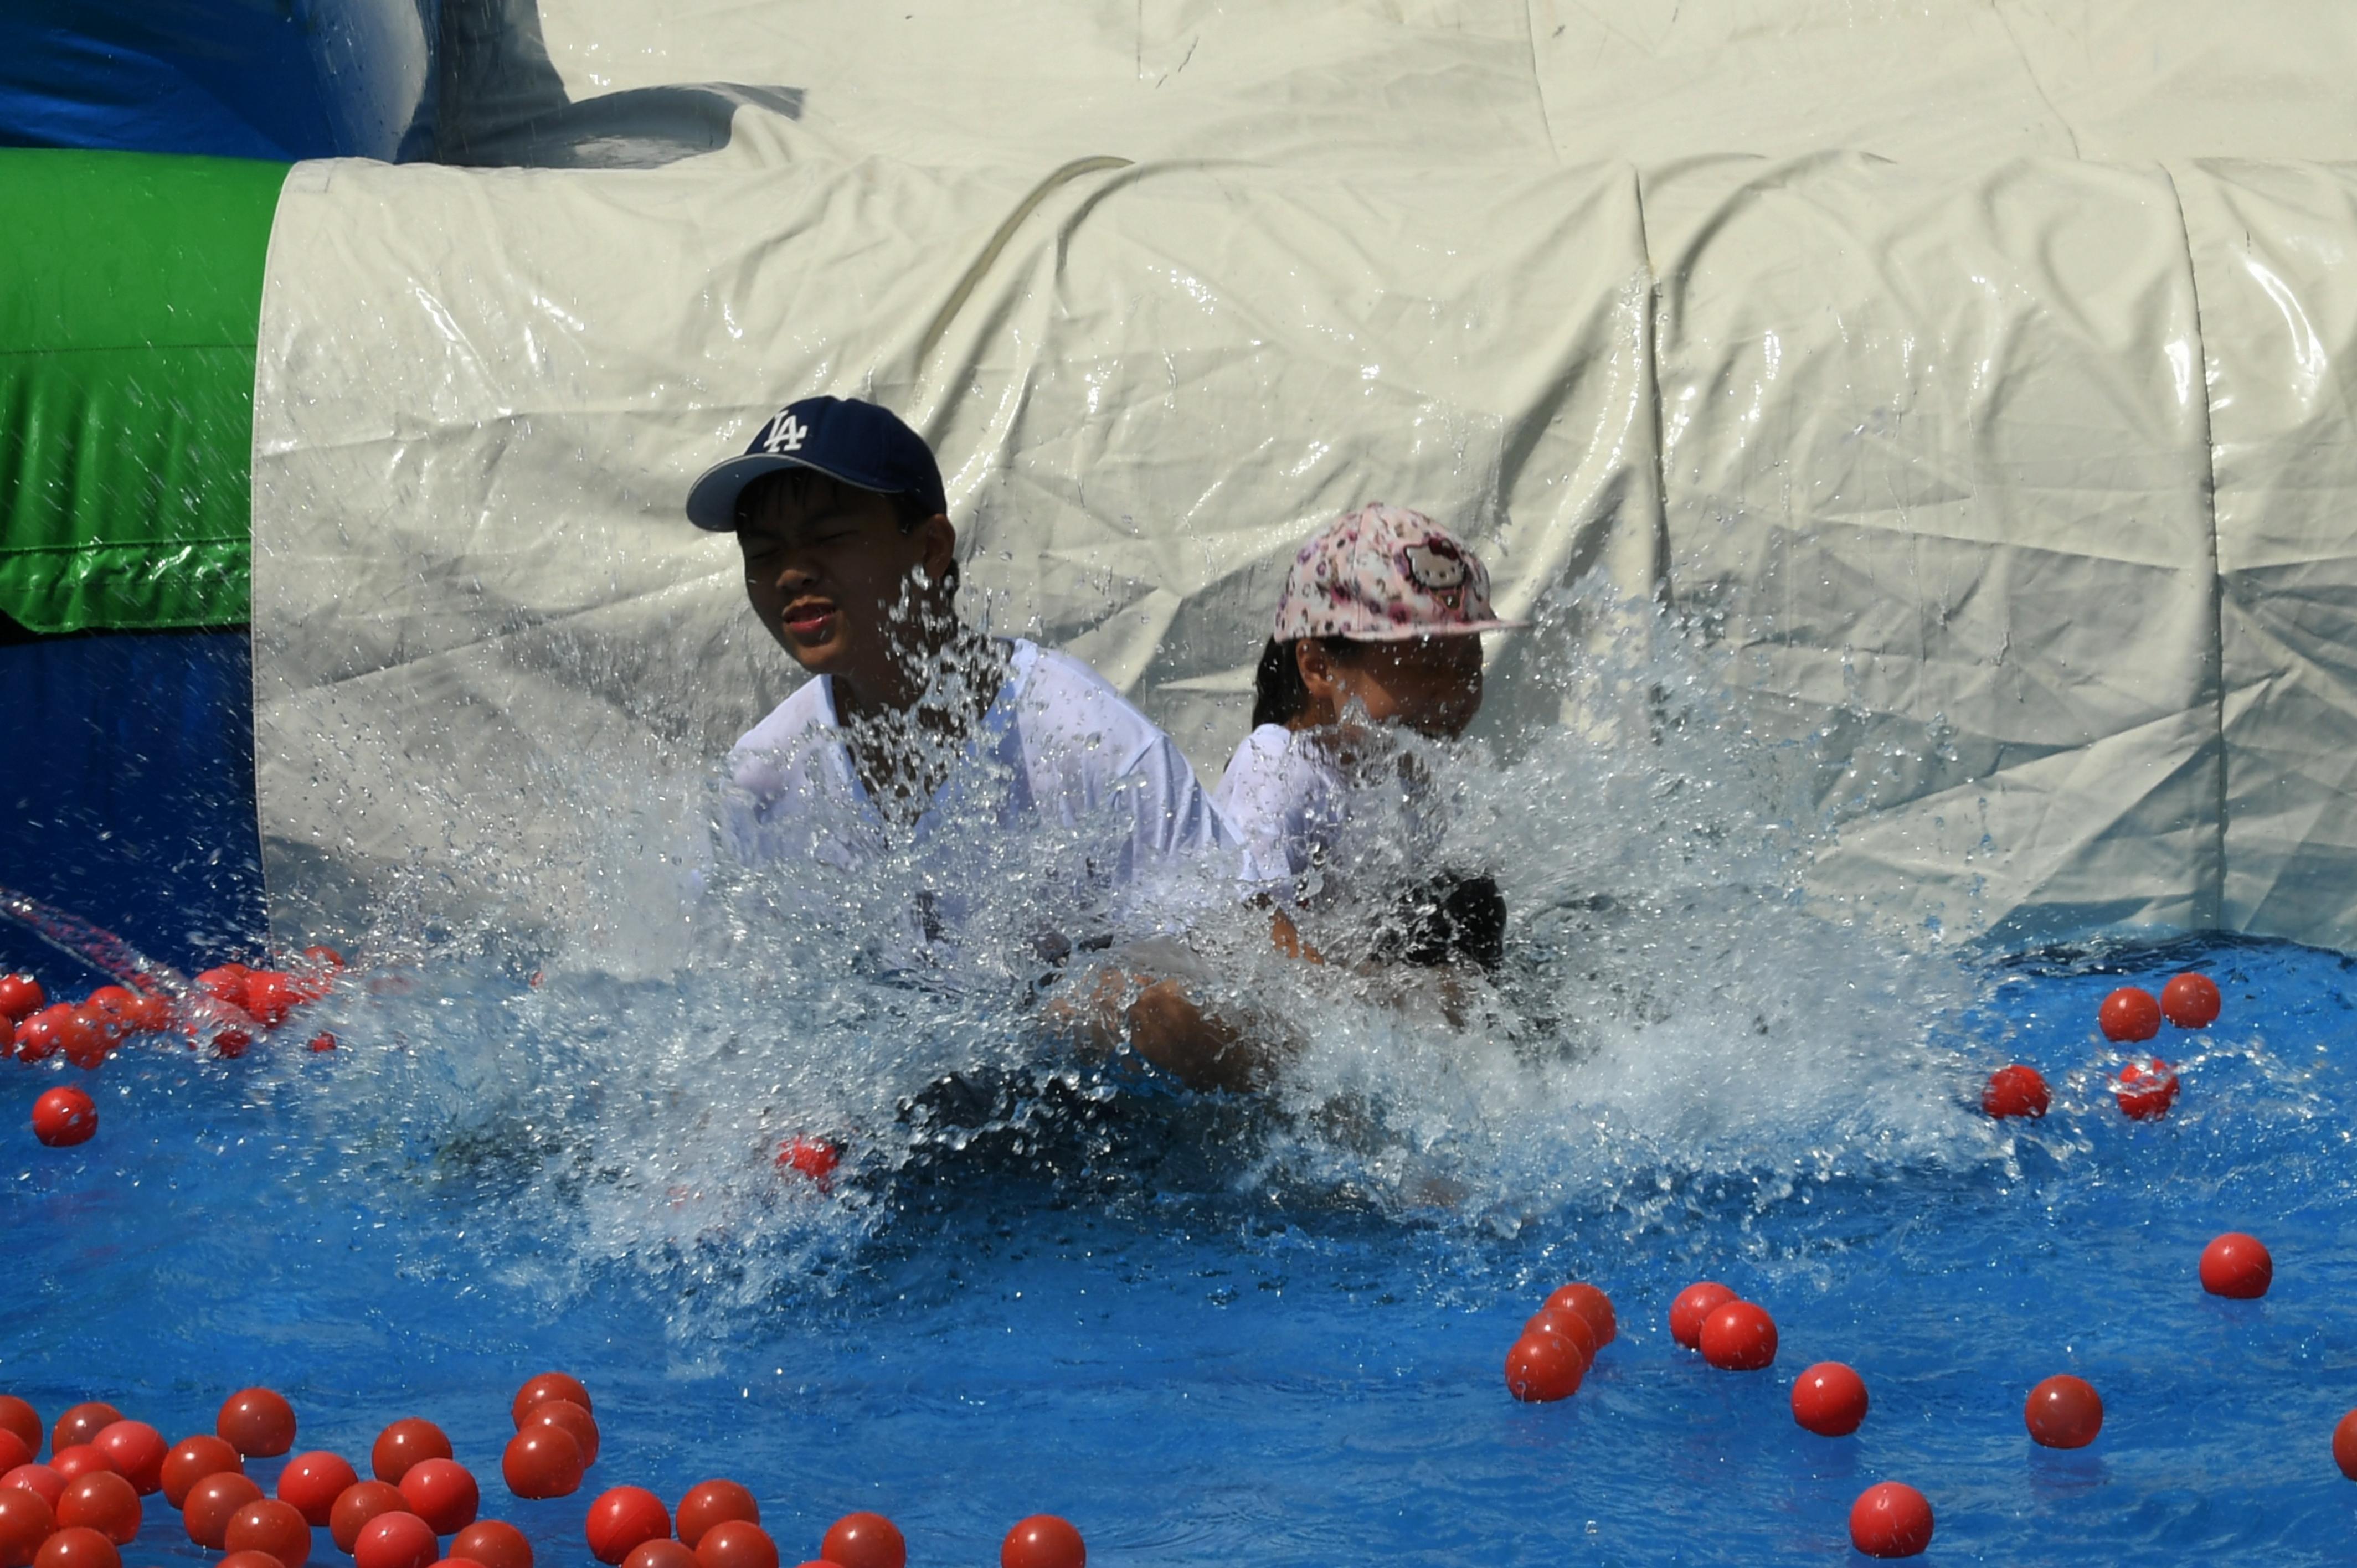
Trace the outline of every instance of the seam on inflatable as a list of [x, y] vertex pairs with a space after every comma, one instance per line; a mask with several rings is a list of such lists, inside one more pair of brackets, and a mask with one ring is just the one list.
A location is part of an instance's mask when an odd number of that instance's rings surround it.
[[2203, 929], [2221, 929], [2224, 926], [2228, 866], [2229, 757], [2224, 734], [2226, 695], [2223, 671], [2223, 579], [2220, 558], [2217, 466], [2210, 366], [2199, 272], [2194, 261], [2190, 224], [2174, 172], [2164, 163], [2158, 166], [2175, 204], [2184, 244], [2186, 276], [2193, 308], [2193, 328], [2201, 371], [2200, 407], [2204, 463], [2204, 502], [2208, 523], [2211, 625], [2208, 676], [2212, 685], [2212, 710], [2217, 751], [2214, 769], [2213, 831], [2213, 868], [2205, 903], [2196, 902], [2196, 916]]
[[980, 253], [960, 277], [920, 338], [913, 369], [919, 375], [948, 332], [949, 327], [1026, 220], [1051, 194], [1066, 184], [1087, 174], [1129, 167], [1134, 160], [1113, 156], [1102, 155], [1068, 161], [1041, 180], [998, 226]]
[[299, 163], [290, 165], [282, 181], [265, 246], [255, 326], [253, 381], [250, 388], [248, 510], [247, 529], [248, 584], [248, 669], [249, 758], [252, 780], [247, 796], [253, 814], [255, 862], [266, 937], [275, 937], [275, 912], [279, 907], [271, 888], [271, 857], [266, 845], [260, 780], [262, 772], [261, 660], [256, 656], [253, 629], [260, 623], [255, 612], [259, 562], [257, 518], [261, 450], [261, 380], [264, 362], [263, 326], [270, 317], [280, 223], [286, 189]]
[[1675, 612], [1671, 547], [1667, 520], [1669, 499], [1664, 443], [1663, 396], [1660, 354], [1660, 319], [1663, 308], [1661, 282], [1647, 218], [1643, 172], [1631, 163], [1628, 166], [1636, 209], [1636, 220], [1645, 271], [1645, 304], [1641, 313], [1641, 372], [1650, 384], [1649, 411], [1652, 462], [1655, 501], [1652, 516], [1653, 572], [1646, 594], [1663, 612]]

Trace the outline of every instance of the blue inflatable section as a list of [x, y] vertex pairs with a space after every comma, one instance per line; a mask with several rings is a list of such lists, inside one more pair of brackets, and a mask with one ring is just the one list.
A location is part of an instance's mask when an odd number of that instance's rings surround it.
[[418, 156], [430, 145], [432, 0], [12, 0], [0, 9], [0, 145], [210, 155], [285, 161], [326, 156]]
[[[0, 883], [108, 929], [150, 956], [188, 970], [252, 951], [266, 928], [253, 793], [250, 646], [242, 632], [102, 634], [17, 640], [0, 648], [0, 734], [9, 737], [0, 772]], [[29, 970], [61, 980], [73, 966], [14, 922], [0, 919], [0, 970]], [[93, 972], [77, 975], [84, 987], [103, 979]]]

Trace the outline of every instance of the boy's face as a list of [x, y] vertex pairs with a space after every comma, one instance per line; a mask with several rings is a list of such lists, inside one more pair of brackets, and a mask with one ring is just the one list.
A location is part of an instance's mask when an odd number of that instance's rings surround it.
[[1301, 664], [1305, 685], [1340, 714], [1356, 705], [1372, 723], [1399, 725], [1433, 739], [1458, 738], [1479, 712], [1483, 693], [1482, 653], [1478, 635], [1448, 635], [1360, 645], [1346, 659], [1332, 658], [1315, 643], [1304, 639], [1311, 656]]
[[[771, 636], [809, 672], [836, 677], [868, 693], [891, 694], [903, 683], [911, 655], [930, 654], [942, 633], [917, 612], [937, 595], [912, 591], [911, 575], [921, 568], [938, 591], [953, 559], [954, 533], [946, 518], [937, 514], [903, 532], [888, 497], [813, 476], [762, 485], [737, 533], [750, 602]], [[905, 607], [901, 619], [893, 619], [895, 607]]]

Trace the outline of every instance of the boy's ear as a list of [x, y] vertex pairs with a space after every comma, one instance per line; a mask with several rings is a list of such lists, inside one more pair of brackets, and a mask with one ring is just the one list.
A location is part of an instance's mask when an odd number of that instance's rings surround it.
[[956, 557], [956, 536], [954, 527], [946, 515], [936, 513], [918, 524], [914, 532], [920, 547], [921, 562], [929, 582], [938, 585], [949, 581], [954, 571]]

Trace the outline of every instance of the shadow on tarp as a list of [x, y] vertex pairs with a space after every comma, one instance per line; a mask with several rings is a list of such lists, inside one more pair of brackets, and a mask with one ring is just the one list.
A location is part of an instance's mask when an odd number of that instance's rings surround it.
[[[255, 957], [267, 927], [253, 800], [250, 644], [245, 630], [30, 636], [9, 621], [0, 624], [0, 882], [115, 932], [151, 956], [190, 972], [230, 957]], [[37, 940], [13, 921], [0, 920], [0, 970], [30, 969], [54, 988], [94, 986], [102, 977]]]

